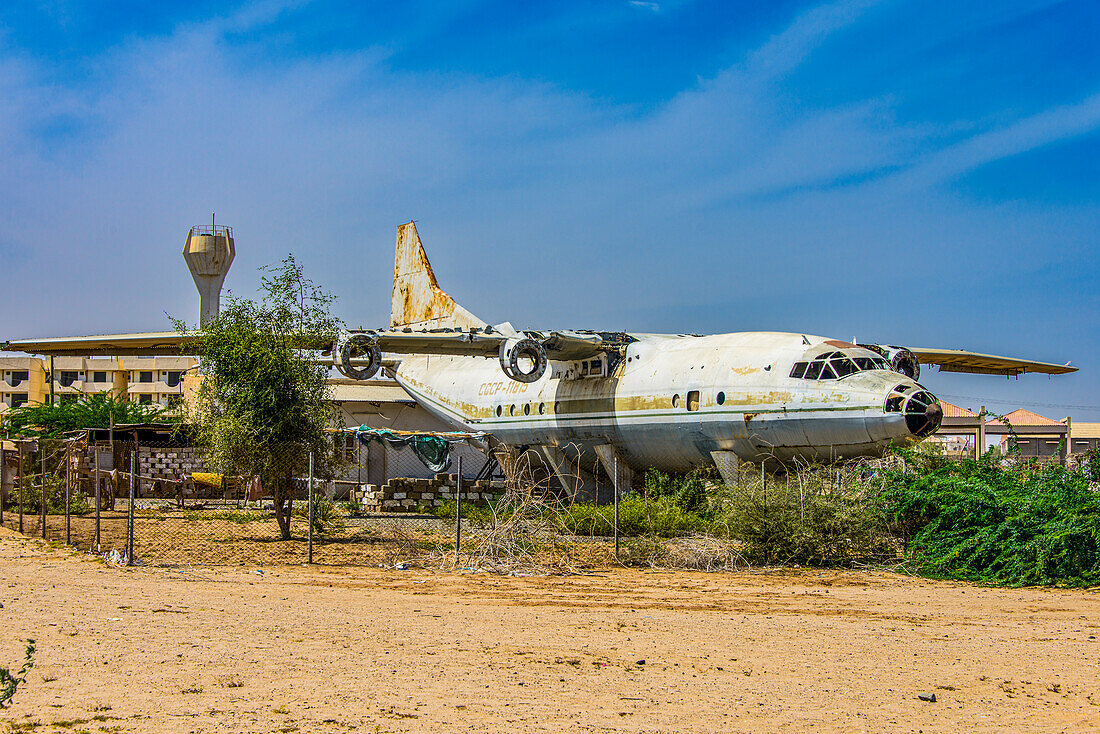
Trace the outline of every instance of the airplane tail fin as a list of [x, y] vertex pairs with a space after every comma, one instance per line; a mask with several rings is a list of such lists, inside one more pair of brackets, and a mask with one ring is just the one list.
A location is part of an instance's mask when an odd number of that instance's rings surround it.
[[391, 308], [391, 327], [409, 327], [417, 329], [450, 328], [456, 327], [466, 329], [483, 327], [487, 324], [460, 306], [440, 288], [425, 252], [414, 223], [410, 222], [397, 228], [395, 264]]

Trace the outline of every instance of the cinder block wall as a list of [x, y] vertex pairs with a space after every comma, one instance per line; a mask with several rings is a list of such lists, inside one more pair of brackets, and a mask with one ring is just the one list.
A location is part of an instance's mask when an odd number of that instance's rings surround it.
[[[448, 501], [455, 500], [457, 491], [457, 474], [439, 473], [432, 479], [395, 478], [383, 485], [366, 484], [362, 490], [353, 495], [365, 511], [372, 512], [415, 512], [418, 507], [436, 507]], [[462, 503], [486, 507], [490, 501], [500, 496], [504, 490], [502, 483], [485, 480], [472, 481], [464, 479], [462, 487]]]

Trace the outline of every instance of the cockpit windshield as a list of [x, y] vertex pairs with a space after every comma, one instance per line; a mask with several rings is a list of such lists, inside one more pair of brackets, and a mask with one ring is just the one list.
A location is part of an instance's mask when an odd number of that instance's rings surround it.
[[839, 379], [860, 371], [877, 370], [890, 370], [892, 366], [883, 358], [878, 356], [864, 355], [853, 356], [841, 351], [833, 351], [819, 355], [809, 362], [803, 361], [795, 363], [790, 374], [791, 377], [813, 380], [824, 380]]

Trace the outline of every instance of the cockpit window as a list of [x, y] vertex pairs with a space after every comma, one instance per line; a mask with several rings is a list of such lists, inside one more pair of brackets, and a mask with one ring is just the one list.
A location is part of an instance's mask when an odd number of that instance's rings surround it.
[[840, 350], [819, 355], [810, 362], [795, 362], [789, 377], [813, 380], [824, 380], [839, 379], [860, 371], [879, 370], [891, 370], [890, 364], [884, 359], [877, 356], [851, 356]]

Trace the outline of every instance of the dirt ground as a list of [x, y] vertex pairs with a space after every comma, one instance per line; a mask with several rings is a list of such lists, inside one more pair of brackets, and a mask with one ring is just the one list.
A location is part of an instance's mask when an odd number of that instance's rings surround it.
[[[801, 571], [725, 574], [619, 570], [572, 577], [518, 577], [340, 567], [121, 569], [0, 530], [0, 666], [18, 668], [25, 638], [37, 639], [36, 666], [1, 717], [13, 731], [235, 732], [450, 731], [622, 731], [1067, 732], [1100, 731], [1100, 594], [1050, 589], [994, 589], [872, 572]], [[934, 704], [917, 698], [935, 693]]]

